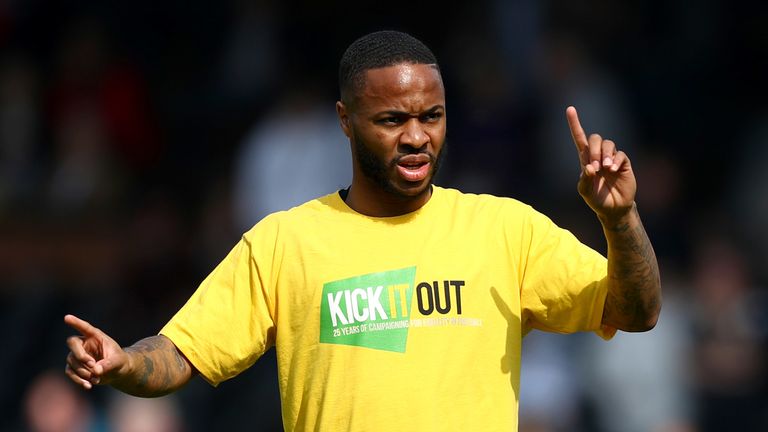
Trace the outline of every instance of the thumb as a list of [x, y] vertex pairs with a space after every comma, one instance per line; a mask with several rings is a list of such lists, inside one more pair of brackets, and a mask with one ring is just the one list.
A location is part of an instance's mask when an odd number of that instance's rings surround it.
[[582, 172], [577, 183], [577, 189], [580, 195], [585, 198], [591, 194], [594, 186], [594, 179], [584, 174], [583, 169]]
[[116, 363], [110, 358], [105, 358], [100, 360], [96, 363], [94, 367], [94, 371], [96, 375], [101, 376], [108, 374], [113, 371], [117, 367]]

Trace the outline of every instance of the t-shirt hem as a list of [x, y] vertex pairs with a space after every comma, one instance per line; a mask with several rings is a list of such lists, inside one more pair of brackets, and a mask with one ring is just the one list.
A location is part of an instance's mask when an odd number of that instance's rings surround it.
[[198, 373], [201, 378], [213, 387], [217, 387], [221, 380], [216, 380], [210, 377], [213, 376], [208, 369], [203, 364], [201, 359], [196, 355], [194, 350], [190, 347], [185, 346], [179, 342], [182, 338], [171, 329], [165, 327], [158, 334], [167, 337], [186, 358], [192, 365]]
[[[617, 332], [616, 328], [603, 323], [602, 321], [608, 290], [606, 285], [605, 288], [600, 290], [600, 293], [596, 301], [596, 306], [593, 318], [594, 321], [590, 328], [596, 329], [594, 331], [598, 336], [607, 341], [613, 338]], [[607, 284], [607, 278], [599, 283], [608, 285]]]

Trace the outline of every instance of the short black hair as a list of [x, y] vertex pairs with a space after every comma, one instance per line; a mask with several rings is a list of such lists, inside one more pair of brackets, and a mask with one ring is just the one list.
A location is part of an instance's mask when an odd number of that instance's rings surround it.
[[436, 58], [432, 51], [422, 42], [409, 34], [397, 31], [387, 30], [370, 33], [361, 37], [352, 43], [343, 54], [339, 66], [339, 88], [342, 101], [346, 101], [346, 97], [350, 92], [358, 89], [363, 85], [364, 72], [371, 69], [387, 67], [402, 63], [419, 64], [434, 64], [439, 69]]

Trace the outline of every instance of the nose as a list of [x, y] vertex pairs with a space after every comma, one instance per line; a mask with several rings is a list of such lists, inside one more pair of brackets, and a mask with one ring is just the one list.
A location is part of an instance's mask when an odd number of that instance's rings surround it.
[[409, 146], [417, 149], [420, 148], [429, 142], [429, 136], [424, 129], [422, 123], [416, 118], [411, 118], [404, 124], [402, 133], [400, 137], [400, 144]]

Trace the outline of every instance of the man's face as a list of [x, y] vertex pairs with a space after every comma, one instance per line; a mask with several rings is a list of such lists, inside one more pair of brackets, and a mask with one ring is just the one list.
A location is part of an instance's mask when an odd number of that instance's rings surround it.
[[364, 176], [370, 184], [398, 197], [415, 197], [429, 192], [429, 187], [438, 167], [446, 130], [445, 100], [443, 84], [438, 69], [434, 65], [414, 64], [401, 64], [389, 67], [367, 70], [363, 87], [357, 91], [349, 105], [339, 108], [343, 130], [351, 140], [356, 174]]

